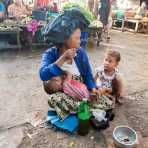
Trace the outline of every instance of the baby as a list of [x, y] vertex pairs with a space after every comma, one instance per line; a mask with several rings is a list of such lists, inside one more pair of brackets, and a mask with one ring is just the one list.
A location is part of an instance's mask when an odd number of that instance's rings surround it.
[[64, 71], [62, 76], [53, 77], [52, 79], [48, 81], [44, 81], [43, 83], [45, 92], [48, 94], [56, 93], [56, 92], [64, 90], [63, 89], [63, 84], [64, 82], [69, 80], [72, 79], [72, 75], [68, 72]]
[[46, 82], [44, 82], [44, 89], [46, 92], [46, 93], [50, 94], [55, 93], [61, 91], [62, 91], [66, 94], [79, 100], [79, 101], [83, 99], [84, 98], [90, 99], [89, 98], [89, 93], [86, 86], [82, 83], [77, 80], [74, 80], [72, 79], [73, 77], [71, 73], [67, 72], [64, 71], [63, 75], [61, 77], [57, 76], [59, 77], [54, 77], [50, 80]]
[[96, 70], [95, 79], [97, 86], [101, 93], [101, 95], [111, 95], [115, 96], [116, 100], [118, 103], [122, 103], [123, 99], [122, 101], [123, 96], [122, 95], [122, 82], [120, 77], [119, 76], [117, 69], [117, 67], [121, 59], [120, 53], [118, 51], [112, 50], [108, 50], [105, 55], [104, 61], [102, 66], [97, 68]]

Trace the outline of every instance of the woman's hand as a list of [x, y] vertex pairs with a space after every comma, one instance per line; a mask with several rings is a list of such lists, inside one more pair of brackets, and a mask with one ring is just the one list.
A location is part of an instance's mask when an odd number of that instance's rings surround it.
[[60, 57], [60, 58], [54, 63], [60, 67], [62, 66], [65, 61], [67, 61], [70, 65], [72, 63], [72, 59], [76, 56], [76, 53], [77, 49], [73, 48], [71, 49], [67, 49], [65, 52], [64, 51]]
[[63, 54], [63, 57], [66, 59], [73, 59], [76, 55], [76, 53], [77, 49], [73, 48], [71, 49], [66, 50]]
[[94, 88], [90, 90], [90, 93], [95, 95], [99, 97], [101, 96], [101, 94], [100, 90], [99, 90], [95, 88]]

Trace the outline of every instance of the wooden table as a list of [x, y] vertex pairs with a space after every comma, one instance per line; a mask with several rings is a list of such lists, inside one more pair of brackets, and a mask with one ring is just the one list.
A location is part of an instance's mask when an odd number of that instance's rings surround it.
[[[25, 44], [26, 44], [30, 47], [31, 50], [32, 46], [32, 42], [33, 38], [32, 33], [27, 31], [27, 24], [16, 23], [8, 24], [0, 23], [0, 27], [4, 27], [4, 30], [0, 30], [0, 35], [5, 35], [16, 34], [17, 45], [13, 45], [9, 47], [5, 47], [8, 48], [18, 48], [20, 51], [23, 45], [24, 48], [25, 45], [24, 46], [21, 41], [22, 41], [22, 36], [25, 42]], [[43, 26], [45, 26], [45, 22], [40, 22], [39, 27], [40, 29]], [[12, 29], [7, 29], [5, 28], [9, 27]], [[14, 28], [16, 29], [13, 29]]]
[[[123, 31], [124, 25], [124, 19], [114, 18], [112, 18], [112, 28], [114, 29], [118, 29], [122, 31]], [[120, 22], [121, 23], [121, 27], [119, 27], [119, 28], [115, 26], [116, 24], [116, 22]]]
[[[139, 25], [145, 25], [145, 23], [147, 27], [148, 25], [148, 21], [145, 21], [142, 19], [128, 18], [124, 18], [123, 24], [122, 27], [123, 32], [124, 30], [128, 30], [132, 31], [136, 33], [136, 32], [140, 32], [139, 29]], [[127, 22], [128, 23], [129, 22], [130, 23], [136, 24], [135, 25], [134, 29], [130, 29], [125, 26]]]
[[21, 46], [20, 37], [20, 31], [22, 31], [18, 28], [19, 29], [12, 29], [8, 30], [10, 29], [6, 30], [0, 30], [0, 35], [5, 35], [16, 34], [17, 44], [18, 45], [14, 45], [6, 48], [19, 48], [17, 49], [21, 50]]
[[28, 32], [27, 27], [27, 25], [23, 24], [25, 25], [21, 24], [17, 25], [22, 29], [22, 34], [21, 38], [22, 36], [24, 40], [26, 45], [27, 45], [28, 48], [32, 49], [32, 46], [35, 45], [42, 45], [46, 43], [39, 41], [41, 42], [34, 42], [33, 40], [35, 39], [36, 35], [36, 33], [41, 30], [42, 27], [45, 26], [45, 22], [40, 22], [38, 26], [37, 32], [36, 31], [35, 36], [32, 35], [32, 32]]

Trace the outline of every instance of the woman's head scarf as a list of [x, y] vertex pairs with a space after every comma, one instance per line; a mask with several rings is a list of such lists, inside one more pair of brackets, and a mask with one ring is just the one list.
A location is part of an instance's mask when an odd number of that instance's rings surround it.
[[86, 29], [88, 27], [89, 23], [89, 22], [78, 8], [70, 8], [72, 9], [65, 10], [63, 14], [60, 15], [51, 22], [51, 23], [49, 22], [45, 28], [44, 33], [48, 41], [54, 44], [65, 43], [65, 40], [69, 38], [72, 33], [73, 33], [76, 28], [80, 28], [82, 31]]

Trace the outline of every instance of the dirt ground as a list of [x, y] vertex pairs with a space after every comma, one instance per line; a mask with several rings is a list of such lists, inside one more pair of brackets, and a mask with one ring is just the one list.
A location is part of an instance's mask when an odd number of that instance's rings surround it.
[[[71, 147], [92, 148], [96, 147], [105, 148], [104, 140], [102, 134], [97, 132], [91, 131], [87, 137], [78, 137], [75, 135], [68, 135], [60, 132], [56, 132], [51, 129], [41, 128], [32, 128], [31, 124], [35, 126], [36, 121], [40, 121], [45, 120], [48, 109], [47, 99], [48, 97], [44, 92], [42, 88], [42, 82], [40, 81], [38, 72], [41, 60], [41, 56], [44, 50], [22, 51], [21, 53], [12, 49], [11, 51], [0, 51], [0, 120], [0, 148], [14, 148], [19, 146], [21, 148], [41, 148], [52, 147], [50, 148], [59, 147]], [[107, 48], [113, 48], [119, 50], [122, 56], [122, 60], [120, 64], [119, 69], [124, 80], [125, 88], [126, 99], [125, 103], [122, 108], [128, 121], [130, 126], [137, 130], [141, 130], [143, 137], [148, 137], [148, 90], [148, 36], [144, 35], [128, 33], [127, 32], [123, 33], [119, 31], [111, 31], [111, 41], [107, 44], [104, 40], [99, 47], [94, 46], [94, 48], [88, 49], [88, 53], [91, 62], [94, 68], [100, 65], [102, 61], [104, 53]], [[15, 138], [11, 138], [10, 135], [14, 137]]]

